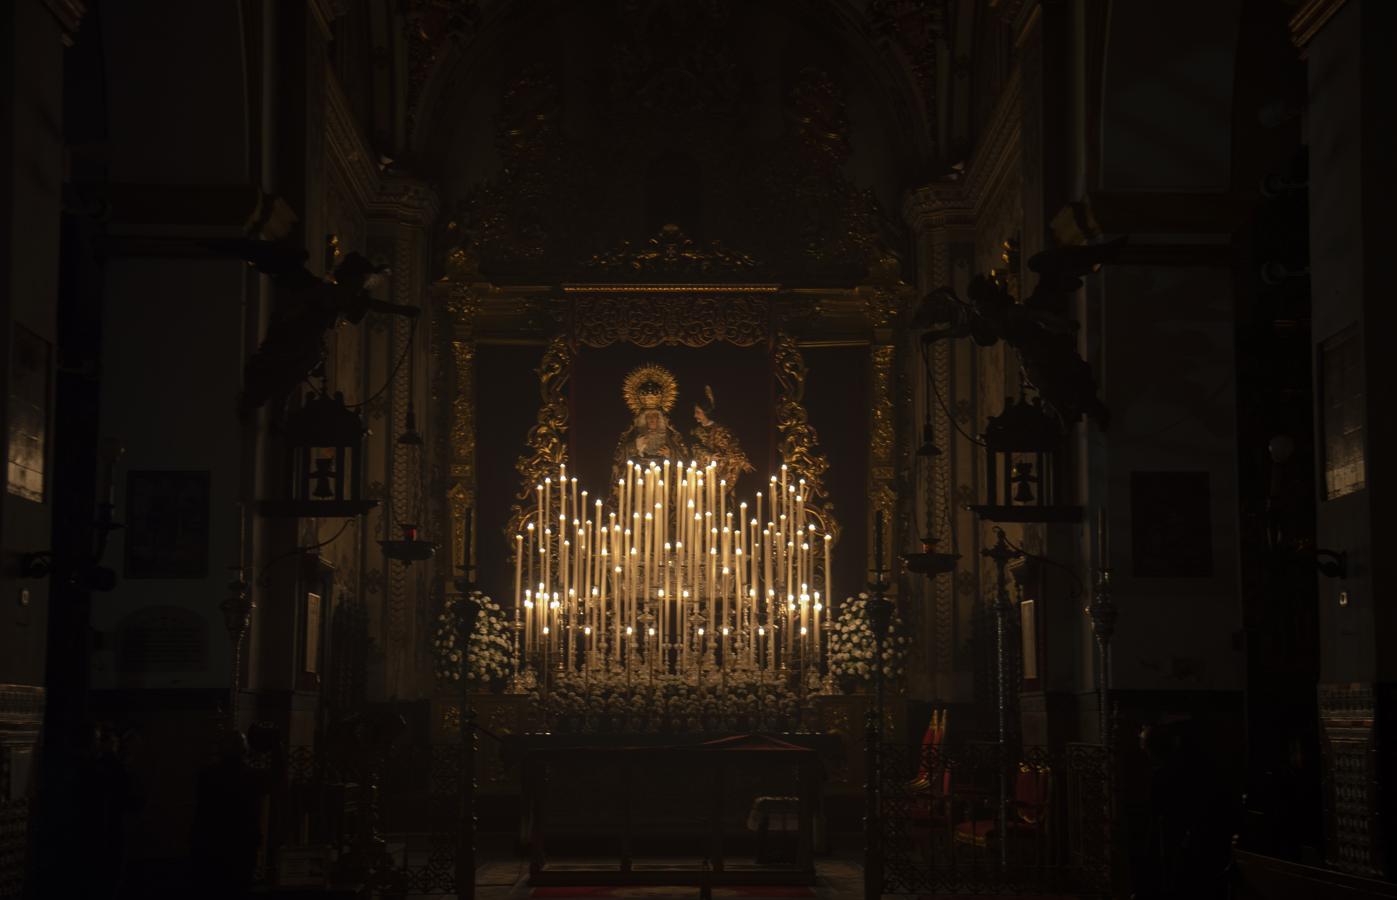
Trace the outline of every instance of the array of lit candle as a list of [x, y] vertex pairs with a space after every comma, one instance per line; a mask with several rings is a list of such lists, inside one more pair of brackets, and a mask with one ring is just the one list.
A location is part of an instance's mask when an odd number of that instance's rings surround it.
[[823, 672], [832, 536], [817, 529], [818, 518], [806, 508], [805, 481], [790, 479], [785, 465], [753, 503], [735, 502], [714, 463], [629, 463], [607, 499], [592, 497], [564, 467], [536, 487], [535, 504], [515, 538], [515, 675], [533, 672], [688, 674], [782, 670]]

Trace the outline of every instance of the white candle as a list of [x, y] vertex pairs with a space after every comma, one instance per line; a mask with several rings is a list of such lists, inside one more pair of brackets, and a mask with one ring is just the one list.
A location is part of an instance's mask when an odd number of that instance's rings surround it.
[[517, 633], [520, 620], [520, 611], [524, 599], [522, 585], [522, 579], [524, 551], [524, 538], [522, 534], [517, 534], [515, 553], [516, 560], [515, 575], [515, 615], [516, 637], [514, 646], [515, 658], [514, 662], [516, 674], [518, 669], [518, 642]]

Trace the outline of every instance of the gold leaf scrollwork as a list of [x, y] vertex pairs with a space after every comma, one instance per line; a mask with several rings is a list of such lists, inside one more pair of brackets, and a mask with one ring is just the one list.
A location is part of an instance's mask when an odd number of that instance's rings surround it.
[[528, 452], [517, 461], [516, 469], [521, 477], [521, 483], [506, 531], [506, 539], [511, 542], [522, 526], [526, 506], [532, 498], [535, 486], [567, 460], [567, 431], [569, 422], [567, 386], [571, 374], [572, 354], [565, 336], [559, 335], [549, 343], [537, 372], [540, 384], [541, 404], [535, 425], [529, 431], [526, 442]]
[[698, 278], [705, 279], [724, 274], [748, 273], [758, 268], [758, 263], [750, 255], [727, 248], [717, 241], [711, 241], [704, 245], [691, 240], [677, 225], [667, 223], [656, 235], [637, 247], [625, 240], [611, 252], [594, 255], [584, 266], [593, 273], [625, 278], [641, 276], [649, 278]]
[[[869, 477], [870, 517], [881, 515], [891, 525], [896, 522], [896, 499], [894, 484], [896, 470], [894, 373], [895, 349], [893, 345], [877, 345], [872, 348], [871, 357], [872, 367]], [[896, 538], [885, 541], [885, 560], [878, 561], [878, 565], [889, 565], [896, 545]]]
[[778, 387], [776, 418], [781, 458], [795, 479], [804, 479], [806, 483], [806, 508], [818, 516], [825, 531], [838, 539], [839, 531], [824, 483], [824, 477], [829, 468], [827, 459], [818, 451], [818, 436], [808, 417], [803, 401], [807, 369], [796, 341], [788, 334], [780, 333], [773, 343], [774, 372]]
[[579, 345], [598, 348], [618, 343], [628, 343], [643, 347], [670, 345], [701, 347], [716, 342], [725, 342], [740, 346], [753, 346], [767, 340], [770, 318], [770, 301], [766, 297], [750, 294], [719, 294], [679, 290], [675, 292], [653, 293], [588, 294], [573, 296], [573, 333]]
[[451, 440], [451, 476], [466, 480], [470, 487], [474, 487], [475, 436], [474, 369], [475, 348], [471, 342], [458, 340], [452, 342], [451, 347], [456, 383], [451, 403], [452, 409]]
[[469, 555], [470, 548], [465, 546], [466, 524], [474, 499], [474, 491], [463, 482], [458, 481], [451, 486], [447, 493], [452, 529], [451, 559], [454, 568], [464, 565]]

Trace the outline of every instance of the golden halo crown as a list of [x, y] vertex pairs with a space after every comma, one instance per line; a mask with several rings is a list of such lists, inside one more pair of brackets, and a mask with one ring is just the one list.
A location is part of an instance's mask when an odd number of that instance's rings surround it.
[[655, 410], [670, 411], [676, 401], [678, 392], [676, 380], [668, 370], [656, 364], [645, 364], [630, 372], [623, 381], [622, 392], [626, 403], [630, 410], [637, 415], [644, 411]]

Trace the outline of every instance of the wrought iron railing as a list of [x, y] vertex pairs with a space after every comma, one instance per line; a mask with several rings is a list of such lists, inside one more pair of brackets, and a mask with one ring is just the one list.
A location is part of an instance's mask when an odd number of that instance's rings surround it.
[[1072, 744], [1056, 754], [1031, 747], [1002, 759], [997, 743], [953, 751], [914, 749], [901, 744], [882, 746], [880, 796], [882, 893], [892, 895], [1069, 893], [1082, 898], [1110, 896], [1112, 818], [1109, 757], [1100, 745]]
[[462, 793], [466, 786], [464, 746], [458, 743], [434, 745], [419, 763], [426, 768], [410, 785], [383, 778], [387, 758], [359, 755], [336, 758], [334, 754], [316, 753], [305, 747], [293, 748], [288, 757], [291, 815], [312, 839], [331, 848], [329, 882], [369, 887], [383, 897], [411, 894], [455, 894], [457, 889]]

